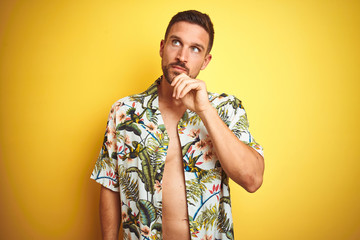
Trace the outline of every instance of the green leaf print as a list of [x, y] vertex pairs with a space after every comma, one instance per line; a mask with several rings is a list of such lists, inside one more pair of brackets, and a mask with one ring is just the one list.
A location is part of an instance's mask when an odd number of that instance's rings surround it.
[[205, 230], [207, 230], [212, 227], [217, 219], [218, 215], [218, 213], [217, 206], [215, 205], [212, 207], [205, 207], [201, 213], [201, 214], [197, 216], [196, 221], [197, 225], [201, 230], [201, 228], [205, 228]]
[[247, 130], [249, 128], [249, 124], [247, 118], [247, 116], [246, 115], [242, 115], [239, 119], [239, 120], [235, 125], [236, 128], [243, 131]]
[[[146, 148], [145, 147], [144, 149], [142, 144], [136, 142], [135, 144], [137, 147], [138, 151], [138, 155], [141, 161], [142, 168], [141, 170], [136, 167], [131, 167], [126, 170], [128, 172], [136, 172], [143, 183], [144, 183], [146, 191], [151, 193], [153, 196], [154, 192], [155, 172], [154, 168], [152, 164]], [[134, 146], [134, 141], [133, 144]]]
[[162, 224], [158, 223], [154, 223], [153, 225], [152, 223], [151, 230], [155, 230], [154, 229], [158, 231], [159, 232], [161, 232], [162, 228]]
[[241, 101], [242, 100], [240, 100], [236, 98], [233, 99], [235, 100], [230, 99], [224, 102], [223, 102], [216, 107], [216, 109], [218, 109], [226, 105], [230, 104], [235, 111], [238, 108], [243, 108]]
[[160, 131], [164, 133], [166, 130], [165, 125], [163, 124], [159, 125], [158, 125], [157, 129], [158, 128]]
[[229, 239], [233, 239], [233, 225], [234, 224], [230, 223], [230, 219], [227, 215], [224, 209], [222, 203], [219, 208], [219, 213], [217, 217], [217, 225], [218, 231], [222, 233], [226, 233], [226, 235], [228, 238]]
[[107, 168], [108, 165], [109, 168], [116, 169], [116, 167], [112, 160], [108, 157], [100, 156], [99, 157], [95, 165], [95, 169], [96, 171], [100, 171]]
[[146, 109], [139, 115], [138, 115], [134, 112], [137, 110], [133, 107], [131, 108], [129, 108], [126, 113], [128, 115], [130, 115], [130, 119], [125, 121], [125, 122], [118, 124], [116, 128], [117, 131], [126, 129], [124, 130], [131, 132], [132, 132], [138, 136], [142, 135], [141, 134], [141, 130], [137, 127], [137, 124], [142, 123], [143, 123], [142, 118], [142, 117], [146, 111]]
[[220, 198], [220, 204], [225, 203], [229, 204], [230, 206], [231, 204], [230, 197], [228, 197], [224, 196]]
[[[127, 228], [129, 228], [130, 232], [132, 232], [136, 235], [139, 240], [140, 238], [140, 233], [139, 233], [137, 225], [133, 224], [129, 225]], [[124, 228], [126, 228], [126, 227], [124, 224]]]
[[126, 198], [136, 202], [139, 198], [139, 192], [138, 183], [136, 180], [132, 179], [130, 174], [126, 171], [124, 167], [122, 166], [119, 170], [119, 186], [120, 184], [122, 188], [124, 193], [125, 193]]
[[155, 132], [155, 137], [157, 138], [148, 138], [147, 142], [146, 143], [148, 153], [152, 161], [150, 162], [154, 165], [157, 165], [163, 162], [164, 157], [165, 157], [169, 140], [168, 136], [162, 133]]
[[139, 156], [141, 160], [142, 170], [142, 171], [144, 178], [145, 189], [153, 195], [154, 193], [154, 182], [155, 182], [154, 178], [155, 172], [149, 156], [145, 147], [139, 152]]
[[185, 123], [185, 127], [186, 125], [187, 124], [196, 125], [201, 122], [201, 117], [200, 119], [199, 115], [195, 115], [197, 114], [193, 115], [192, 117], [188, 118], [186, 122]]
[[226, 125], [229, 126], [231, 122], [229, 119], [229, 117], [228, 110], [220, 109], [218, 109], [218, 114], [219, 116]]
[[186, 191], [188, 202], [191, 205], [195, 205], [199, 202], [201, 197], [204, 193], [206, 189], [206, 187], [205, 183], [211, 183], [215, 180], [220, 178], [221, 174], [218, 169], [212, 169], [207, 171], [203, 171], [204, 174], [202, 175], [201, 179], [195, 179], [187, 180], [186, 183]]
[[139, 136], [141, 135], [141, 131], [140, 130], [136, 125], [137, 124], [131, 121], [133, 120], [129, 120], [127, 121], [126, 121], [122, 123], [117, 125], [116, 130], [117, 131], [126, 129], [124, 130], [131, 132], [132, 132], [137, 135]]
[[150, 226], [150, 223], [156, 220], [156, 210], [152, 203], [146, 200], [140, 199], [136, 204], [140, 212], [140, 222], [145, 225]]
[[235, 135], [238, 138], [240, 138], [242, 133], [243, 133], [248, 129], [249, 125], [247, 120], [246, 115], [242, 115], [231, 130]]
[[203, 194], [206, 188], [206, 186], [202, 183], [197, 180], [199, 179], [193, 179], [189, 180], [186, 180], [186, 191], [188, 202], [188, 204], [195, 206], [200, 200], [200, 198]]
[[185, 155], [188, 151], [191, 146], [200, 141], [200, 138], [198, 137], [193, 141], [188, 143], [182, 147], [182, 156], [186, 156]]
[[130, 96], [130, 100], [140, 103], [142, 103], [144, 100], [144, 96], [140, 94], [138, 95], [136, 95]]
[[213, 169], [207, 170], [201, 179], [201, 182], [206, 183], [210, 183], [214, 181], [216, 179], [220, 180], [221, 178], [221, 169], [217, 168], [219, 169]]
[[226, 234], [227, 238], [232, 240], [233, 238], [234, 240], [233, 229], [230, 230], [232, 231], [227, 231]]
[[149, 121], [155, 123], [153, 124], [157, 125], [158, 119], [157, 115], [154, 114], [154, 110], [152, 110], [148, 108], [146, 110], [146, 117]]

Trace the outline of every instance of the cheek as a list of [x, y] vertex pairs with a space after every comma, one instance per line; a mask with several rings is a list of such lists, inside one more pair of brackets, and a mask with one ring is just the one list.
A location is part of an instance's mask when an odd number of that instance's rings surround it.
[[174, 57], [176, 54], [176, 49], [174, 49], [170, 46], [166, 46], [163, 51], [163, 56], [168, 59]]
[[196, 60], [193, 65], [194, 70], [200, 70], [202, 68], [203, 62], [204, 62], [202, 58], [197, 60]]

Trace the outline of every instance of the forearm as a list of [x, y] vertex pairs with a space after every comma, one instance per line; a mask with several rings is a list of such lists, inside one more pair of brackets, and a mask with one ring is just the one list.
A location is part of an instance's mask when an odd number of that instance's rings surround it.
[[217, 155], [224, 170], [229, 177], [248, 191], [250, 192], [254, 192], [261, 186], [264, 169], [264, 162], [263, 157], [250, 147], [238, 139], [225, 124], [218, 115], [216, 108], [210, 107], [205, 111], [198, 113], [205, 125], [211, 139]]
[[100, 218], [102, 234], [103, 240], [117, 240], [119, 232], [121, 211], [120, 206], [120, 197], [118, 192], [114, 192], [102, 186], [101, 185], [100, 196], [100, 207], [99, 205], [100, 213]]

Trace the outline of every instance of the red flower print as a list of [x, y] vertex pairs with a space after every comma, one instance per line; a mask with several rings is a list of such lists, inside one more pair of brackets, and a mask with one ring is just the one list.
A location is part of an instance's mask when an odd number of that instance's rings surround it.
[[115, 150], [115, 145], [112, 141], [108, 141], [105, 143], [108, 149]]
[[210, 161], [211, 161], [213, 157], [213, 153], [210, 149], [210, 151], [205, 152], [204, 157], [204, 161], [207, 161], [205, 162]]
[[213, 144], [212, 146], [212, 142], [211, 139], [209, 135], [206, 135], [206, 138], [204, 140], [209, 147], [210, 148], [212, 148]]
[[122, 212], [122, 220], [125, 221], [128, 219], [128, 214], [126, 212]]
[[205, 141], [203, 140], [201, 140], [195, 144], [195, 147], [199, 149], [199, 150], [203, 150], [207, 145]]
[[131, 145], [131, 143], [129, 135], [125, 135], [125, 139], [124, 139], [126, 144], [129, 145]]
[[152, 122], [150, 122], [150, 123], [146, 125], [147, 130], [153, 133], [157, 130], [157, 126]]
[[218, 185], [213, 185], [212, 190], [210, 190], [208, 191], [212, 194], [220, 190], [220, 184], [216, 184]]
[[147, 236], [145, 237], [149, 237], [151, 232], [150, 228], [147, 226], [143, 226], [141, 229], [142, 235]]
[[121, 113], [117, 115], [117, 119], [116, 120], [120, 123], [124, 122], [124, 121], [126, 118], [126, 114], [123, 112], [121, 112]]
[[197, 138], [198, 137], [200, 133], [200, 129], [191, 129], [188, 135], [189, 136], [193, 138]]
[[203, 238], [200, 240], [212, 240], [212, 235], [209, 236], [205, 234]]
[[155, 183], [154, 188], [158, 194], [162, 189], [162, 184], [157, 180], [155, 180]]

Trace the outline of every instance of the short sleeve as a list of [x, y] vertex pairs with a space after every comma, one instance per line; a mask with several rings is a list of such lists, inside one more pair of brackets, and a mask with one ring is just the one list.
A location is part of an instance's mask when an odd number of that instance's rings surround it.
[[237, 138], [255, 150], [262, 156], [263, 156], [263, 149], [261, 145], [257, 143], [249, 131], [249, 124], [247, 119], [247, 115], [240, 100], [235, 97], [234, 96], [234, 100], [232, 103], [229, 107], [232, 108], [233, 115], [230, 119], [229, 129], [235, 134]]
[[106, 131], [104, 137], [104, 139], [101, 150], [90, 178], [94, 180], [105, 187], [113, 191], [119, 192], [118, 174], [117, 153], [116, 149], [117, 149], [116, 124], [116, 114], [115, 107], [113, 104], [108, 118]]

